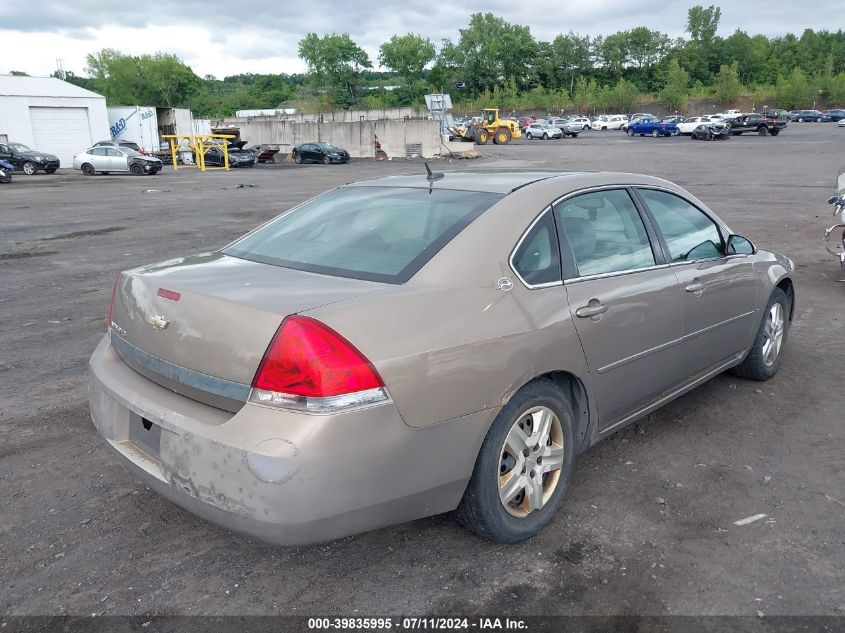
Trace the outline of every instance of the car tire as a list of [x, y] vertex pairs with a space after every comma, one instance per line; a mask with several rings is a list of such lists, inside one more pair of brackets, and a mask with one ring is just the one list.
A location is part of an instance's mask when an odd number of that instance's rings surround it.
[[657, 137], [661, 135], [660, 134], [657, 129], [653, 130], [652, 129], [651, 136], [654, 138], [659, 138]]
[[776, 136], [778, 135], [780, 131], [778, 130], [773, 130], [769, 132], [771, 136]]
[[21, 168], [24, 174], [29, 176], [33, 175], [37, 173], [37, 168], [34, 162], [29, 161], [25, 161]]
[[526, 137], [528, 140], [532, 140], [533, 138], [532, 134], [529, 131], [526, 135]]
[[81, 170], [83, 174], [87, 176], [92, 176], [96, 174], [95, 170], [91, 164], [86, 163], [81, 166]]
[[544, 133], [542, 139], [543, 140], [549, 140], [549, 135], [546, 133]]
[[298, 153], [294, 155], [294, 162], [297, 164], [302, 164], [303, 162], [303, 157]]
[[768, 134], [768, 130], [766, 126], [765, 126], [760, 125], [757, 130], [759, 136], [767, 136]]
[[[574, 414], [570, 403], [549, 379], [537, 379], [517, 391], [496, 417], [483, 442], [476, 460], [472, 475], [457, 510], [457, 518], [462, 525], [482, 537], [500, 543], [517, 543], [533, 536], [550, 522], [558, 508], [570, 480], [575, 454]], [[525, 493], [525, 485], [512, 487], [517, 492], [506, 506], [500, 490], [501, 478], [511, 472], [527, 485], [534, 481], [535, 500], [539, 498], [539, 508], [531, 509], [532, 500]], [[511, 435], [519, 446], [524, 446], [522, 440], [538, 441], [535, 435], [542, 432], [534, 427], [539, 419], [548, 416], [549, 427], [548, 438], [541, 448], [539, 443], [512, 456], [508, 439]], [[552, 450], [561, 461], [560, 468], [542, 472], [542, 458], [546, 456], [546, 469]]]
[[130, 166], [130, 173], [134, 176], [142, 176], [144, 173], [144, 168], [140, 165], [136, 163]]
[[323, 164], [326, 165], [330, 165], [331, 163], [331, 158], [328, 156], [324, 156], [322, 160]]
[[750, 350], [743, 361], [731, 370], [734, 375], [746, 379], [758, 381], [766, 381], [773, 377], [777, 372], [782, 361], [784, 349], [787, 341], [790, 319], [790, 302], [784, 291], [779, 288], [775, 288], [768, 302]]
[[798, 118], [797, 122], [802, 123], [804, 122], [804, 119], [802, 118]]
[[629, 128], [628, 127], [627, 132], [626, 130], [628, 136], [633, 137], [635, 133], [634, 132], [634, 131]]

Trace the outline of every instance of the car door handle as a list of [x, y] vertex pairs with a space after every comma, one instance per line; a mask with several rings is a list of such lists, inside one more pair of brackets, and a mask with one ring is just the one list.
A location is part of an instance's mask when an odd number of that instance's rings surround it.
[[689, 293], [700, 293], [703, 291], [704, 287], [703, 283], [697, 281], [690, 284], [685, 287], [685, 291]]
[[579, 307], [576, 311], [576, 316], [580, 318], [590, 318], [607, 312], [608, 308], [595, 300], [591, 300], [591, 302], [586, 306]]

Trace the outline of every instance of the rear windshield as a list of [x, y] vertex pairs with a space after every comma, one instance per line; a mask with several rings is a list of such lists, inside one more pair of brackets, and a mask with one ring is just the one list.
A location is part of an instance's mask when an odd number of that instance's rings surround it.
[[483, 212], [502, 198], [502, 194], [447, 190], [365, 186], [339, 188], [306, 203], [249, 234], [222, 251], [227, 255], [264, 263], [324, 274], [390, 283], [405, 283], [445, 245]]

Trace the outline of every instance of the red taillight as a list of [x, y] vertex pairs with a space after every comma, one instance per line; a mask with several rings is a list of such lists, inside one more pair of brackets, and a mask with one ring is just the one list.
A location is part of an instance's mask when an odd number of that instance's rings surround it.
[[321, 322], [305, 316], [288, 316], [276, 333], [259, 366], [252, 384], [254, 389], [309, 398], [323, 398], [382, 388], [384, 383], [369, 360], [348, 341], [339, 334]]
[[114, 301], [119, 282], [121, 278], [122, 273], [120, 272], [116, 274], [111, 297], [108, 314], [107, 331], [110, 331], [111, 327], [113, 313]]

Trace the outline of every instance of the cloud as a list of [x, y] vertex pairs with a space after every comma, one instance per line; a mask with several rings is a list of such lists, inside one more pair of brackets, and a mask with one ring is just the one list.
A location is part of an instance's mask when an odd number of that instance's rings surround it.
[[[0, 61], [0, 72], [13, 69], [44, 75], [54, 71], [60, 58], [66, 70], [82, 73], [86, 54], [108, 47], [135, 54], [163, 51], [176, 53], [200, 75], [212, 74], [218, 77], [245, 72], [261, 73], [302, 72], [305, 67], [297, 57], [298, 43], [306, 33], [347, 32], [377, 62], [379, 45], [393, 35], [416, 32], [439, 44], [444, 37], [456, 40], [473, 12], [490, 11], [513, 23], [528, 25], [536, 39], [547, 40], [570, 30], [594, 36], [645, 25], [675, 37], [682, 36], [688, 8], [698, 2], [678, 0], [570, 0], [563, 4], [542, 0], [492, 0], [474, 3], [434, 3], [429, 0], [367, 0], [345, 1], [307, 0], [264, 1], [182, 0], [168, 4], [117, 2], [110, 0], [42, 0], [36, 10], [22, 1], [3, 7], [0, 37], [5, 50], [26, 51], [26, 56]], [[728, 35], [737, 28], [772, 36], [806, 29], [831, 29], [830, 16], [839, 14], [839, 1], [819, 0], [808, 14], [801, 5], [780, 4], [774, 12], [770, 0], [747, 0], [742, 3], [722, 3], [721, 35]]]

